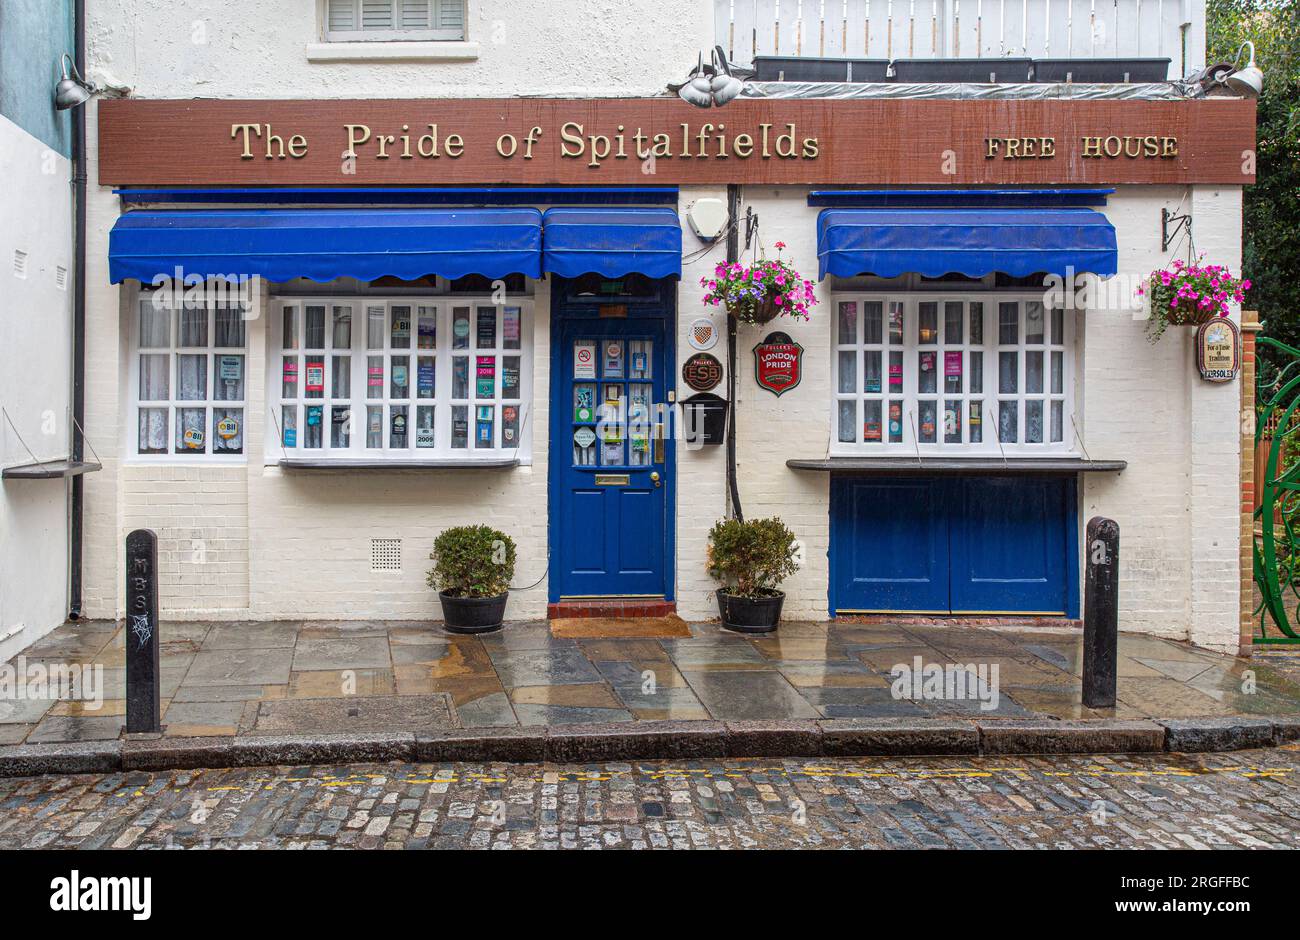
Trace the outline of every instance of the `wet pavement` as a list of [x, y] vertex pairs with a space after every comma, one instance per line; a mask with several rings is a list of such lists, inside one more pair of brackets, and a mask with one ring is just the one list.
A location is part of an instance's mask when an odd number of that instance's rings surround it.
[[[447, 635], [436, 623], [334, 622], [164, 623], [161, 627], [163, 720], [169, 737], [386, 730], [403, 731], [648, 720], [719, 720], [914, 717], [1042, 718], [1165, 718], [1300, 714], [1300, 648], [1248, 661], [1145, 635], [1121, 634], [1117, 707], [1092, 710], [1080, 704], [1081, 632], [1001, 630], [963, 626], [885, 626], [848, 623], [784, 623], [776, 636], [752, 637], [729, 633], [712, 623], [691, 623], [689, 638], [556, 638], [545, 622], [513, 623], [498, 633], [477, 637]], [[24, 652], [26, 665], [101, 665], [105, 689], [102, 704], [42, 698], [0, 698], [0, 744], [112, 740], [123, 730], [124, 631], [112, 622], [66, 624]], [[921, 663], [998, 667], [997, 701], [895, 695], [891, 669]]]
[[736, 760], [594, 764], [369, 764], [0, 779], [0, 848], [461, 848], [500, 849], [947, 848], [1300, 848], [1300, 745], [1272, 749], [1196, 756], [1171, 754], [1122, 757], [856, 759], [852, 760]]

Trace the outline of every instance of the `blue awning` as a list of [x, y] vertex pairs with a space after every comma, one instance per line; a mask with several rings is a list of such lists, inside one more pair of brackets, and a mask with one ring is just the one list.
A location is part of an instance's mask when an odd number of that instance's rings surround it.
[[818, 248], [820, 279], [830, 274], [845, 277], [867, 274], [888, 277], [913, 272], [932, 277], [955, 273], [975, 277], [997, 272], [1021, 277], [1044, 271], [1065, 277], [1068, 269], [1108, 276], [1118, 271], [1115, 229], [1102, 214], [1087, 208], [1002, 208], [880, 209], [823, 209], [818, 218]]
[[409, 280], [433, 274], [452, 279], [475, 273], [494, 279], [516, 272], [539, 278], [541, 271], [541, 212], [531, 208], [298, 210], [290, 209], [225, 210], [135, 210], [122, 215], [109, 234], [110, 282], [133, 278], [149, 284], [158, 274], [172, 276], [179, 267], [185, 276], [259, 276], [277, 283], [301, 277], [323, 282], [346, 276], [370, 281], [387, 275]]
[[608, 277], [637, 273], [653, 278], [680, 276], [682, 245], [681, 229], [676, 211], [668, 208], [552, 208], [543, 215], [544, 245], [543, 270], [567, 277], [575, 277], [591, 272]]

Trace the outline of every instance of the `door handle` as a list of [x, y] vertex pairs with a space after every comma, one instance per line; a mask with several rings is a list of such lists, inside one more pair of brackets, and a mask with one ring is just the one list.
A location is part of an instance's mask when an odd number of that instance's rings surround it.
[[660, 474], [656, 471], [651, 471], [650, 478], [656, 488], [662, 486]]

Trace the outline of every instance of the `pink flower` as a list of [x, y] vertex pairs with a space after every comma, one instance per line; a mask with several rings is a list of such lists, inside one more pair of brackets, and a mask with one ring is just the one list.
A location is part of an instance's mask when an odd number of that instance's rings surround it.
[[774, 297], [774, 301], [777, 306], [783, 305], [784, 301], [784, 297], [780, 294], [776, 294]]
[[1244, 279], [1241, 283], [1241, 290], [1246, 291], [1250, 289], [1251, 285], [1251, 281], [1248, 279]]
[[774, 246], [779, 250], [784, 249], [787, 245], [781, 241], [777, 241]]

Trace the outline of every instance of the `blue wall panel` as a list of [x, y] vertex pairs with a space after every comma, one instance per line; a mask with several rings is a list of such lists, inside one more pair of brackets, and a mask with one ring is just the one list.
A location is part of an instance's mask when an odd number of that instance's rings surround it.
[[71, 124], [68, 112], [57, 112], [53, 105], [53, 91], [60, 77], [59, 56], [65, 52], [73, 54], [73, 6], [71, 0], [3, 0], [0, 4], [0, 114], [66, 157], [71, 155]]

